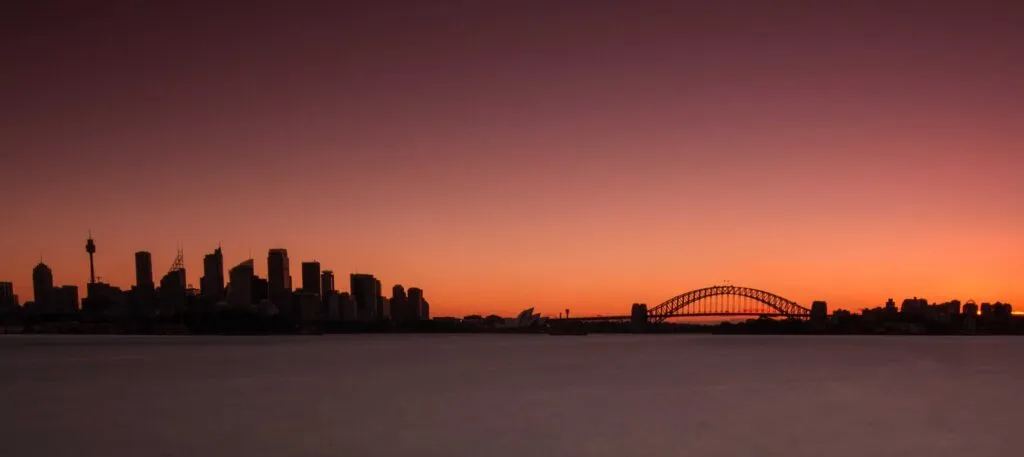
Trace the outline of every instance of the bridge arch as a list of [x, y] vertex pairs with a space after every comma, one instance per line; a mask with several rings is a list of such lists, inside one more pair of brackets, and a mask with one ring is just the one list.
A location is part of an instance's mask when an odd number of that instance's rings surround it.
[[[690, 291], [671, 298], [648, 311], [648, 322], [661, 322], [672, 317], [692, 315], [709, 315], [708, 313], [687, 313], [686, 308], [690, 305], [702, 300], [714, 297], [737, 297], [753, 300], [762, 304], [774, 311], [777, 315], [796, 318], [805, 318], [810, 316], [810, 310], [801, 306], [790, 300], [763, 290], [731, 285], [723, 285], [703, 288]], [[750, 313], [732, 312], [727, 311], [710, 315], [739, 315]]]

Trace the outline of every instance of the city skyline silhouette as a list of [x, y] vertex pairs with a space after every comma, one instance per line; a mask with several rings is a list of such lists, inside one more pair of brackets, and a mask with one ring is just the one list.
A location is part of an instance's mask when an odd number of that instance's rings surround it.
[[[350, 288], [337, 285], [335, 272], [314, 259], [298, 261], [295, 276], [287, 248], [272, 248], [267, 251], [265, 276], [259, 277], [254, 258], [250, 257], [233, 266], [225, 264], [222, 244], [203, 256], [203, 266], [196, 287], [193, 276], [188, 276], [182, 247], [178, 246], [176, 256], [167, 272], [156, 281], [151, 251], [134, 252], [135, 281], [128, 287], [108, 283], [95, 274], [94, 256], [98, 248], [90, 233], [85, 243], [90, 274], [84, 296], [80, 295], [78, 285], [61, 285], [55, 282], [53, 270], [41, 260], [32, 269], [32, 297], [23, 303], [12, 282], [0, 280], [0, 314], [13, 317], [12, 308], [21, 308], [26, 318], [37, 317], [67, 319], [73, 315], [90, 320], [146, 319], [176, 320], [197, 314], [208, 314], [217, 310], [250, 313], [267, 317], [278, 316], [303, 325], [324, 325], [330, 321], [354, 323], [388, 322], [400, 326], [413, 322], [431, 320], [430, 308], [421, 288], [394, 284], [391, 297], [386, 296], [387, 286], [371, 273], [355, 271], [350, 274]], [[740, 317], [795, 319], [819, 324], [831, 318], [831, 325], [846, 328], [875, 320], [913, 325], [942, 324], [935, 331], [974, 331], [975, 323], [956, 323], [961, 319], [978, 319], [1001, 328], [1003, 332], [1013, 332], [1019, 320], [1010, 317], [1024, 315], [1024, 311], [1014, 311], [1011, 303], [952, 299], [939, 302], [916, 296], [905, 298], [898, 309], [892, 297], [882, 306], [869, 306], [856, 309], [841, 307], [830, 309], [827, 300], [817, 300], [802, 305], [767, 291], [730, 284], [724, 280], [724, 284], [692, 290], [651, 306], [634, 302], [629, 313], [595, 313], [584, 305], [570, 320], [583, 323], [631, 321], [641, 327], [682, 318], [695, 324], [707, 323], [709, 317], [724, 322]], [[442, 319], [472, 324], [485, 315], [495, 319], [502, 312], [484, 308], [470, 314], [443, 316]], [[542, 317], [531, 305], [512, 321], [529, 322]], [[557, 319], [570, 319], [570, 307], [557, 311]], [[861, 316], [854, 324], [848, 323], [852, 312]], [[952, 320], [956, 328], [946, 328]]]
[[1003, 457], [1020, 454], [1024, 332], [1024, 0], [881, 0], [788, 2], [761, 0], [434, 0], [246, 1], [6, 0], [0, 10], [0, 442], [4, 455], [78, 456], [565, 456]]
[[568, 306], [578, 313], [611, 314], [725, 280], [778, 292], [801, 304], [826, 299], [835, 310], [876, 307], [891, 296], [1024, 303], [1022, 182], [1024, 131], [1021, 11], [1011, 5], [820, 4], [796, 10], [744, 1], [738, 4], [593, 1], [491, 5], [373, 1], [276, 9], [260, 1], [243, 9], [215, 4], [199, 9], [178, 5], [65, 5], [18, 1], [4, 20], [0, 46], [13, 62], [3, 76], [0, 190], [7, 197], [0, 281], [12, 281], [23, 300], [31, 296], [31, 268], [41, 258], [53, 269], [55, 283], [85, 287], [90, 269], [81, 244], [90, 229], [98, 242], [95, 273], [106, 282], [127, 287], [134, 277], [132, 252], [150, 250], [155, 272], [168, 268], [182, 245], [186, 270], [201, 271], [203, 255], [222, 243], [226, 266], [283, 246], [294, 259], [315, 259], [339, 272], [371, 271], [386, 284], [415, 283], [430, 291], [438, 314], [515, 313], [529, 306], [553, 316]]

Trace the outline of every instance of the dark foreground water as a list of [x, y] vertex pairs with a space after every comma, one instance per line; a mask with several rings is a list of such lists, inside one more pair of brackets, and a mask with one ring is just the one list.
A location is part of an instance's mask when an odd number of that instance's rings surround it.
[[847, 456], [1024, 456], [1024, 368], [1024, 338], [688, 336], [633, 336], [363, 335], [310, 337], [2, 337], [0, 345], [0, 455], [11, 456]]

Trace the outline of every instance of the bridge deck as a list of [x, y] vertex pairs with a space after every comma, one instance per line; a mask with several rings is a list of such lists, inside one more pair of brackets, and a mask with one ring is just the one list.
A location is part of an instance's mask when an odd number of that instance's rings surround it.
[[[720, 312], [718, 313], [699, 313], [667, 316], [663, 319], [670, 319], [694, 317], [784, 317], [807, 318], [810, 315], [798, 315], [792, 316], [780, 313], [744, 313]], [[626, 321], [631, 320], [631, 316], [589, 316], [551, 319], [561, 321], [583, 321], [587, 322], [604, 321]], [[648, 316], [648, 321], [660, 318], [662, 316]]]

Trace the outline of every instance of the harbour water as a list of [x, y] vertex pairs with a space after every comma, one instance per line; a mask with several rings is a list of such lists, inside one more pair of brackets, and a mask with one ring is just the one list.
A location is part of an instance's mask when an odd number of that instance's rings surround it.
[[281, 337], [16, 336], [0, 337], [0, 447], [4, 456], [670, 456], [1024, 456], [1020, 430], [1024, 417], [1024, 337], [911, 337], [590, 335], [586, 336], [506, 335], [334, 335]]

